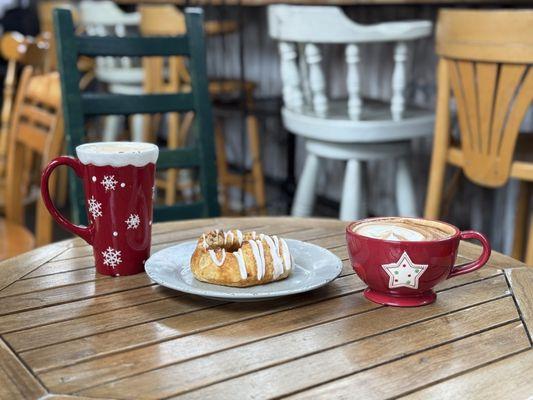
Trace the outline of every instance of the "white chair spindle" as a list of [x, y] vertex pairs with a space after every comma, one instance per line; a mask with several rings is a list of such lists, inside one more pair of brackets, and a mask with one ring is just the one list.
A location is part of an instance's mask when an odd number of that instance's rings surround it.
[[325, 94], [325, 78], [320, 64], [322, 59], [319, 47], [312, 43], [308, 43], [305, 47], [305, 54], [306, 60], [309, 66], [309, 85], [311, 90], [313, 107], [314, 111], [321, 116], [325, 116], [328, 110], [328, 100]]
[[301, 84], [297, 63], [296, 64], [297, 54], [296, 47], [293, 43], [283, 42], [279, 42], [279, 50], [281, 62], [281, 74], [283, 89], [283, 99], [287, 108], [292, 110], [299, 111], [302, 109], [303, 103], [303, 97], [300, 84]]
[[[114, 28], [115, 28], [115, 32], [116, 36], [121, 37], [125, 37], [126, 35], [126, 28], [124, 24], [116, 24]], [[126, 68], [131, 68], [132, 66], [131, 59], [128, 57], [121, 57], [120, 60], [120, 66]]]
[[405, 42], [399, 42], [395, 44], [394, 53], [394, 68], [392, 80], [392, 91], [393, 93], [391, 101], [391, 113], [394, 121], [398, 121], [402, 119], [405, 108], [405, 99], [406, 75], [407, 45]]
[[356, 120], [360, 119], [362, 108], [362, 101], [360, 95], [360, 78], [359, 63], [360, 59], [359, 54], [359, 47], [355, 44], [347, 44], [345, 51], [345, 57], [347, 65], [347, 79], [348, 103], [348, 114], [351, 119]]

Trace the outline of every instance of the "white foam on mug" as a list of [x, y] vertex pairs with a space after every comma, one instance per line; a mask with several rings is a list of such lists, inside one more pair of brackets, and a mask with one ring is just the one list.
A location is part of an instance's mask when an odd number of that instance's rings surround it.
[[76, 153], [79, 160], [86, 165], [90, 164], [98, 166], [107, 166], [120, 167], [130, 165], [137, 167], [141, 167], [157, 161], [159, 150], [156, 144], [140, 142], [98, 142], [79, 145], [76, 149]]

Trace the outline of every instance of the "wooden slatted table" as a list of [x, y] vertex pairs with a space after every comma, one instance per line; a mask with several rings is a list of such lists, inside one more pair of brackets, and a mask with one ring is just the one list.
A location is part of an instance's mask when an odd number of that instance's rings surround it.
[[[435, 398], [525, 398], [533, 394], [531, 335], [533, 327], [533, 270], [510, 258], [494, 253], [488, 266], [476, 272], [442, 283], [437, 303], [425, 307], [405, 309], [386, 307], [369, 302], [361, 295], [364, 285], [354, 274], [347, 259], [344, 237], [344, 223], [331, 220], [280, 218], [242, 218], [202, 220], [154, 225], [154, 251], [182, 241], [194, 239], [210, 227], [251, 229], [306, 241], [327, 247], [344, 261], [342, 276], [329, 285], [310, 293], [258, 303], [225, 303], [182, 294], [153, 284], [145, 274], [118, 278], [105, 277], [95, 273], [90, 247], [76, 239], [50, 245], [0, 263], [0, 398], [156, 398], [225, 399], [289, 397], [298, 398]], [[459, 261], [474, 259], [480, 251], [476, 245], [466, 244], [461, 246]]]

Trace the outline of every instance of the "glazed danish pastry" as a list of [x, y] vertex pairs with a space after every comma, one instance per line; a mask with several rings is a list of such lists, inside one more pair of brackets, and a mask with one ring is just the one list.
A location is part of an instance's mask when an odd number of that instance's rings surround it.
[[199, 239], [195, 250], [191, 258], [190, 267], [195, 278], [201, 281], [220, 285], [242, 287], [264, 284], [286, 278], [291, 272], [293, 261], [287, 244], [284, 239], [254, 232], [243, 233], [239, 230], [224, 231], [220, 230], [215, 230], [208, 233], [204, 233]]

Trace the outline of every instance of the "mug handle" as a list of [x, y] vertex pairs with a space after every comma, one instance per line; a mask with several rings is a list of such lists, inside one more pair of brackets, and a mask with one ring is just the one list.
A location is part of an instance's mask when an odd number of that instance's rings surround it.
[[51, 199], [48, 185], [50, 176], [54, 169], [61, 165], [65, 165], [73, 169], [76, 174], [79, 178], [83, 178], [84, 166], [80, 161], [70, 156], [60, 156], [49, 163], [43, 171], [41, 179], [41, 194], [45, 205], [48, 210], [57, 223], [67, 230], [84, 239], [87, 243], [92, 245], [94, 234], [94, 227], [91, 222], [88, 227], [81, 225], [75, 225], [64, 217], [56, 208]]
[[455, 266], [452, 269], [447, 279], [474, 271], [480, 268], [485, 265], [489, 258], [491, 253], [491, 247], [489, 242], [486, 237], [482, 234], [478, 232], [474, 231], [464, 231], [460, 233], [460, 240], [471, 239], [475, 239], [482, 243], [481, 244], [483, 249], [481, 254], [478, 259], [472, 262]]

